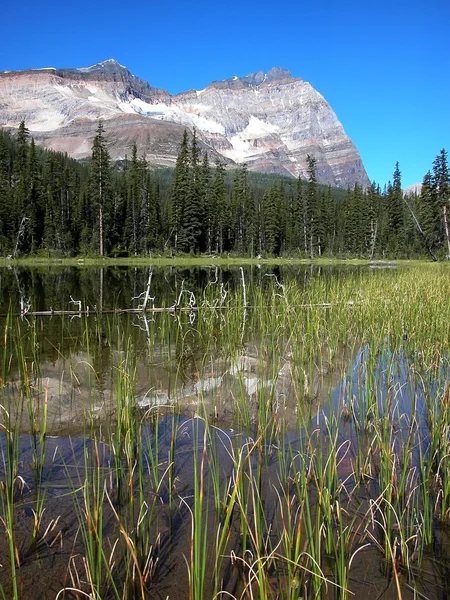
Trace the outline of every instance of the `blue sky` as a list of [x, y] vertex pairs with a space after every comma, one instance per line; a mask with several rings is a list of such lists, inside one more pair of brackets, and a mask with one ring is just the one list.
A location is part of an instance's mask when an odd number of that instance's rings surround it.
[[216, 2], [211, 1], [155, 0], [127, 3], [114, 0], [95, 2], [84, 0], [69, 4], [53, 0], [27, 1], [19, 5], [9, 2], [2, 6], [2, 51], [0, 55], [0, 70], [46, 67], [82, 67], [113, 57], [152, 85], [175, 93], [191, 89], [202, 89], [212, 81], [278, 66], [290, 69], [294, 75], [310, 82], [328, 101], [359, 150], [370, 179], [382, 185], [392, 178], [395, 162], [399, 160], [403, 186], [419, 182], [442, 147], [450, 151], [450, 0], [311, 0], [268, 2], [264, 0]]

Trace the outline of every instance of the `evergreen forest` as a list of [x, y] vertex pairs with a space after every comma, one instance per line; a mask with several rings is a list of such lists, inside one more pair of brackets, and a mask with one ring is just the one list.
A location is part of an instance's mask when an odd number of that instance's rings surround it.
[[352, 189], [344, 190], [318, 185], [315, 158], [308, 155], [308, 176], [306, 180], [248, 172], [246, 165], [232, 171], [220, 160], [211, 165], [208, 153], [202, 152], [196, 134], [185, 131], [174, 169], [154, 167], [138, 154], [136, 146], [130, 147], [130, 156], [115, 164], [109, 157], [107, 134], [99, 121], [90, 161], [77, 161], [64, 154], [46, 150], [36, 146], [25, 124], [21, 123], [16, 136], [0, 130], [0, 255], [14, 258], [26, 256], [68, 256], [85, 255], [117, 257], [184, 254], [233, 254], [243, 256], [262, 256], [394, 258], [428, 257], [436, 260], [450, 256], [449, 218], [450, 206], [450, 182], [446, 150], [441, 150], [423, 179], [422, 192], [404, 197], [401, 185], [401, 172], [397, 162], [391, 182], [382, 188], [374, 182], [366, 190], [357, 185]]

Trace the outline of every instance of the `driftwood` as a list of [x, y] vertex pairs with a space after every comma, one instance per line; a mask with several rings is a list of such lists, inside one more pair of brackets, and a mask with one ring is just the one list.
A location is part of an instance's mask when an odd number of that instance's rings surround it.
[[[40, 316], [44, 317], [61, 316], [86, 316], [100, 314], [136, 314], [167, 313], [176, 314], [182, 312], [197, 312], [201, 310], [232, 310], [234, 306], [213, 306], [203, 305], [201, 306], [191, 306], [183, 307], [175, 306], [167, 307], [129, 308], [123, 309], [119, 308], [113, 309], [105, 309], [99, 310], [98, 308], [81, 310], [57, 310], [33, 311], [21, 312], [20, 316]], [[364, 303], [361, 301], [354, 301], [350, 300], [343, 303], [329, 303], [303, 304], [294, 306], [290, 305], [290, 308], [295, 309], [321, 308], [330, 309], [339, 305], [344, 305], [350, 307]], [[253, 310], [261, 307], [247, 305], [244, 310], [247, 309]], [[5, 317], [6, 313], [0, 316]]]
[[103, 314], [115, 314], [128, 313], [132, 314], [153, 313], [172, 313], [197, 311], [201, 308], [206, 308], [223, 309], [228, 307], [175, 307], [158, 307], [146, 308], [110, 309], [102, 309], [101, 311], [97, 309], [75, 310], [57, 310], [35, 311], [29, 311], [21, 314], [28, 316], [61, 316], [65, 315], [72, 316]]

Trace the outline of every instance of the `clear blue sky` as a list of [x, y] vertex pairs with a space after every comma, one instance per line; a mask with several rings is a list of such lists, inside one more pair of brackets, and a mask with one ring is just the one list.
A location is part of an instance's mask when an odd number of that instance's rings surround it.
[[442, 147], [450, 151], [450, 0], [308, 0], [273, 2], [259, 1], [213, 1], [157, 0], [130, 2], [80, 0], [76, 3], [51, 0], [27, 0], [18, 4], [4, 2], [2, 8], [2, 51], [0, 55], [0, 70], [46, 67], [81, 67], [112, 58], [127, 66], [131, 72], [172, 93], [203, 88], [212, 81], [278, 66], [290, 69], [294, 75], [310, 82], [328, 101], [359, 150], [370, 179], [382, 185], [392, 178], [395, 162], [399, 160], [403, 186], [419, 182]]

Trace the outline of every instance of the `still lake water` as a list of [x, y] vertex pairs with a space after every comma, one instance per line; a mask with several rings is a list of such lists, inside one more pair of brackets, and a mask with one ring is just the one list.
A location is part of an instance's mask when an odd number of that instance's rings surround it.
[[[282, 340], [276, 338], [277, 330], [258, 330], [252, 291], [282, 295], [292, 282], [305, 291], [318, 281], [326, 304], [328, 287], [337, 279], [355, 281], [383, 278], [383, 270], [360, 266], [332, 267], [296, 266], [228, 268], [80, 268], [0, 268], [0, 331], [5, 333], [0, 404], [11, 408], [21, 399], [24, 410], [9, 422], [19, 436], [20, 476], [25, 486], [15, 499], [16, 535], [22, 550], [18, 576], [21, 598], [55, 598], [63, 588], [75, 587], [90, 592], [85, 569], [86, 544], [80, 517], [86, 509], [79, 491], [92, 477], [91, 463], [94, 455], [101, 483], [113, 500], [103, 502], [103, 533], [106, 552], [113, 553], [119, 530], [115, 513], [120, 505], [123, 524], [142, 520], [121, 503], [116, 449], [119, 403], [125, 397], [139, 413], [139, 442], [134, 450], [143, 456], [145, 477], [130, 484], [136, 497], [143, 493], [150, 510], [148, 532], [156, 562], [146, 598], [188, 598], [188, 568], [191, 545], [191, 518], [201, 464], [206, 490], [201, 522], [208, 533], [204, 599], [212, 597], [217, 518], [213, 508], [217, 499], [213, 482], [217, 480], [222, 499], [236, 480], [234, 452], [247, 447], [249, 482], [258, 479], [258, 492], [264, 504], [266, 545], [275, 548], [281, 538], [280, 493], [286, 487], [294, 502], [295, 475], [301, 471], [304, 439], [318, 439], [317, 446], [327, 452], [333, 414], [338, 415], [339, 427], [335, 449], [342, 501], [351, 501], [356, 485], [355, 464], [363, 458], [349, 451], [350, 442], [365, 434], [356, 424], [373, 420], [368, 370], [373, 371], [380, 414], [386, 409], [386, 398], [394, 396], [395, 451], [401, 453], [401, 440], [411, 437], [411, 413], [415, 413], [419, 438], [408, 459], [417, 469], [423, 441], [428, 439], [426, 396], [440, 394], [448, 378], [448, 358], [424, 384], [416, 377], [417, 357], [406, 351], [390, 355], [388, 347], [374, 360], [364, 338], [341, 346], [332, 359], [326, 354], [327, 342], [318, 337], [321, 357], [314, 354], [296, 371], [293, 366], [298, 357], [285, 330]], [[400, 574], [403, 598], [447, 598], [449, 593], [449, 538], [446, 526], [436, 526], [433, 545], [422, 559], [422, 569]], [[398, 598], [398, 589], [376, 543], [360, 552], [354, 561], [350, 588], [356, 597]], [[221, 569], [222, 589], [236, 597], [263, 597], [254, 580], [247, 584], [245, 569], [231, 560]], [[285, 598], [315, 597], [309, 580], [296, 597], [284, 567], [270, 567], [265, 597]], [[39, 500], [38, 489], [45, 490], [45, 526], [53, 526], [37, 548], [28, 547], [29, 532]], [[352, 523], [356, 530], [369, 518], [370, 498], [379, 492], [369, 479]], [[0, 583], [7, 598], [12, 596], [6, 536], [0, 540]], [[45, 455], [38, 485], [32, 465], [42, 445], [42, 409], [46, 414]], [[227, 548], [228, 559], [243, 544], [240, 529], [233, 520]], [[8, 470], [7, 437], [0, 433], [0, 481]], [[325, 551], [322, 569], [325, 577], [334, 578], [334, 560]], [[205, 436], [216, 457], [203, 464], [201, 458]], [[156, 312], [132, 312], [145, 302], [147, 307], [169, 309], [175, 305], [183, 310]], [[368, 445], [366, 450], [381, 473], [379, 451]], [[323, 599], [340, 598], [332, 586], [320, 592]], [[318, 509], [318, 491], [313, 487], [310, 497], [313, 512]], [[254, 519], [257, 510], [248, 497], [248, 520]], [[240, 300], [236, 311], [226, 307], [230, 296]], [[126, 481], [129, 463], [121, 457], [120, 468]], [[109, 582], [102, 598], [117, 597]], [[141, 597], [128, 586], [126, 598]], [[87, 597], [67, 591], [64, 598]], [[256, 550], [249, 542], [247, 562]], [[259, 439], [258, 454], [248, 450]], [[30, 419], [27, 401], [37, 417]], [[325, 328], [329, 307], [323, 306]], [[117, 567], [118, 579], [126, 577]]]
[[[335, 277], [351, 277], [363, 267], [254, 267], [242, 269], [193, 268], [189, 269], [165, 268], [158, 269], [117, 267], [105, 268], [13, 268], [0, 270], [0, 320], [12, 312], [20, 331], [21, 342], [28, 363], [38, 362], [40, 385], [47, 390], [50, 414], [49, 431], [75, 433], [87, 404], [76, 400], [83, 398], [99, 416], [108, 416], [107, 402], [114, 402], [114, 384], [112, 374], [126, 352], [125, 343], [132, 343], [136, 370], [135, 389], [137, 402], [142, 407], [160, 406], [177, 404], [186, 416], [197, 412], [199, 400], [208, 404], [221, 423], [232, 421], [235, 415], [233, 397], [244, 390], [250, 401], [263, 383], [266, 389], [271, 383], [269, 364], [260, 357], [261, 335], [247, 316], [239, 333], [242, 344], [241, 353], [230, 362], [230, 356], [219, 348], [211, 348], [210, 340], [198, 333], [197, 306], [221, 308], [222, 300], [228, 295], [242, 296], [243, 288], [265, 290], [273, 287], [273, 282], [287, 286], [292, 280], [307, 288], [313, 279], [321, 278], [325, 285]], [[338, 368], [319, 381], [318, 375], [326, 375], [327, 366], [310, 382], [317, 407], [328, 397], [330, 385], [337, 386], [340, 374]], [[195, 310], [180, 312], [174, 316], [113, 311], [135, 309], [144, 302], [151, 273], [148, 306], [169, 308], [177, 303], [186, 309], [192, 304]], [[288, 365], [284, 365], [284, 371], [276, 374], [276, 395], [285, 399], [293, 393]], [[225, 310], [218, 317], [217, 328], [229, 317]], [[52, 310], [54, 315], [36, 316], [32, 313]], [[79, 311], [79, 314], [59, 315], [59, 311]], [[337, 367], [351, 357], [342, 356]], [[211, 339], [215, 333], [214, 329], [209, 332]], [[292, 426], [297, 424], [294, 413]]]

